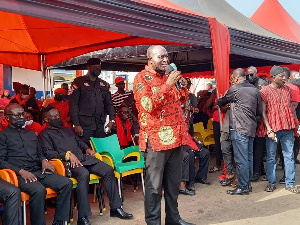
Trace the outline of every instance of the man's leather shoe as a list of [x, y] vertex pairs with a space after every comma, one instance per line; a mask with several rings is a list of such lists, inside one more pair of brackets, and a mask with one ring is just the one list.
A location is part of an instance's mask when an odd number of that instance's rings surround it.
[[194, 191], [195, 193], [195, 187], [194, 183], [189, 183], [191, 184], [186, 185], [186, 188], [191, 191]]
[[183, 190], [179, 190], [179, 194], [188, 195], [195, 195], [195, 192], [193, 191], [187, 190], [189, 189], [185, 189]]
[[63, 221], [53, 221], [52, 225], [64, 225]]
[[132, 219], [133, 217], [133, 215], [125, 212], [120, 206], [119, 208], [113, 209], [110, 210], [110, 217], [117, 217], [121, 219]]
[[279, 181], [280, 184], [285, 184], [285, 174]]
[[251, 191], [252, 193], [252, 186], [250, 185], [248, 189], [250, 193]]
[[79, 219], [78, 218], [77, 225], [91, 225], [91, 224], [88, 219], [87, 217], [83, 217]]
[[195, 181], [195, 183], [202, 183], [203, 184], [210, 185], [210, 182], [205, 179], [200, 178], [196, 178]]
[[181, 220], [178, 221], [178, 225], [194, 225], [196, 224], [189, 223], [181, 219]]
[[260, 176], [260, 174], [256, 173], [254, 173], [251, 180], [253, 182], [259, 181], [258, 180]]
[[233, 190], [229, 190], [228, 189], [227, 194], [234, 195], [249, 195], [249, 191], [250, 190], [246, 189], [237, 188]]
[[181, 219], [182, 220], [180, 220], [177, 222], [167, 222], [164, 224], [169, 225], [196, 225], [192, 223], [189, 223]]

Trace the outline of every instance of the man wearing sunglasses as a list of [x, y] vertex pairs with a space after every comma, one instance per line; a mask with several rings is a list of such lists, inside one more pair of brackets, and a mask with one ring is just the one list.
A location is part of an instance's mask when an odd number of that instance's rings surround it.
[[261, 86], [265, 86], [269, 84], [264, 80], [258, 77], [257, 74], [257, 69], [253, 66], [251, 66], [247, 68], [246, 73], [246, 79], [257, 88], [260, 90], [263, 87]]
[[[266, 146], [265, 141], [265, 137], [266, 135], [262, 128], [262, 118], [260, 121], [254, 141], [253, 152], [253, 174], [252, 181], [258, 181], [258, 180], [262, 174], [264, 176], [263, 180], [267, 179], [265, 177], [266, 173], [264, 168], [263, 159]], [[269, 85], [266, 81], [262, 79], [257, 76], [257, 69], [253, 66], [251, 66], [247, 68], [246, 73], [246, 79], [259, 90], [264, 86]]]

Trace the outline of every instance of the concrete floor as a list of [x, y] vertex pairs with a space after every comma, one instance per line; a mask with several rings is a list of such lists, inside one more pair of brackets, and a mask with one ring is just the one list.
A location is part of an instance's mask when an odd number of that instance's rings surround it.
[[[264, 189], [269, 182], [264, 181], [260, 181], [252, 183], [253, 191], [249, 196], [229, 196], [225, 191], [231, 188], [221, 186], [219, 182], [218, 177], [221, 173], [208, 174], [208, 179], [212, 184], [208, 186], [201, 184], [196, 184], [196, 196], [179, 196], [179, 208], [181, 216], [186, 221], [199, 225], [211, 225], [215, 224], [230, 225], [300, 225], [300, 194], [296, 195], [289, 192], [284, 189], [285, 185], [278, 185], [276, 190], [272, 193], [265, 192]], [[141, 187], [135, 194], [132, 190], [134, 186], [128, 185], [124, 185], [125, 189], [125, 204], [123, 207], [125, 211], [134, 214], [134, 219], [130, 220], [122, 220], [109, 217], [109, 209], [105, 212], [103, 216], [99, 216], [98, 203], [91, 203], [93, 215], [89, 219], [93, 225], [138, 225], [145, 224], [144, 217], [143, 193]], [[49, 207], [47, 217], [47, 224], [51, 225], [53, 219], [54, 209]], [[300, 185], [300, 166], [297, 164], [296, 173], [296, 185]], [[277, 178], [280, 179], [282, 175], [281, 166], [277, 171]], [[162, 212], [164, 212], [164, 203], [162, 200]], [[74, 209], [74, 218], [77, 218], [77, 213]], [[211, 159], [211, 166], [213, 166], [214, 159]], [[76, 219], [70, 224], [77, 224]], [[164, 213], [162, 213], [162, 221], [164, 221]], [[108, 204], [107, 197], [105, 202]]]

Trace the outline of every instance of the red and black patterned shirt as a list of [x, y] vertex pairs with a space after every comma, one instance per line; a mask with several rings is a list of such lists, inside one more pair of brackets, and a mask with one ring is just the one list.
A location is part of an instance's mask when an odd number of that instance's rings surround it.
[[197, 146], [191, 144], [193, 141], [191, 137], [188, 133], [188, 131], [181, 106], [187, 99], [188, 95], [188, 90], [186, 89], [177, 90], [175, 86], [169, 86], [166, 84], [167, 76], [162, 76], [147, 66], [146, 66], [144, 70], [137, 74], [134, 81], [134, 96], [136, 101], [136, 105], [139, 113], [140, 132], [139, 133], [139, 146], [141, 151], [145, 151], [147, 141], [149, 141], [154, 152], [156, 151], [169, 150], [184, 145], [188, 145], [196, 150]]
[[296, 120], [295, 116], [293, 112], [292, 97], [292, 90], [288, 86], [284, 85], [278, 89], [274, 87], [270, 84], [271, 85], [263, 86], [261, 90], [260, 89], [262, 99], [266, 105], [266, 109], [267, 113], [268, 121], [273, 131], [276, 132], [282, 130], [290, 130], [296, 128]]

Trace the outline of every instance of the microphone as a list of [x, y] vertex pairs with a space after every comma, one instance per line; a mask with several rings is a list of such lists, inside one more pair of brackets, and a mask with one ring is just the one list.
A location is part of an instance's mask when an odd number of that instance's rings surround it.
[[[172, 64], [167, 65], [165, 69], [166, 71], [167, 76], [169, 76], [172, 71], [177, 71], [177, 67], [174, 63], [170, 63]], [[176, 87], [179, 91], [182, 86], [181, 82], [177, 81], [175, 84]]]

